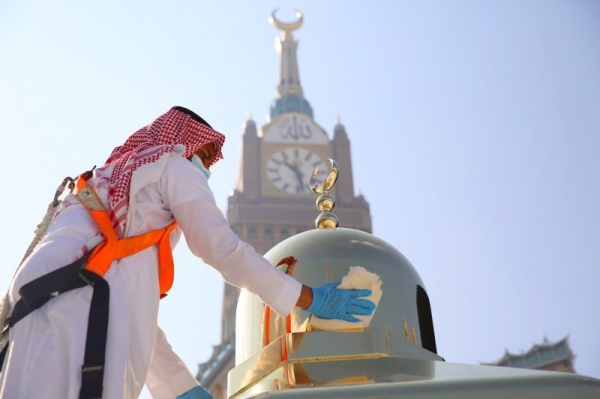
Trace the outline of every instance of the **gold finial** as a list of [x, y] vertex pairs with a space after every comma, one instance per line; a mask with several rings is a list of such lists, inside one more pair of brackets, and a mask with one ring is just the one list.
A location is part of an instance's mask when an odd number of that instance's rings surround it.
[[405, 320], [404, 327], [405, 337], [406, 341], [409, 341], [409, 329], [408, 324]]
[[317, 207], [321, 212], [315, 222], [317, 229], [332, 229], [337, 227], [339, 223], [338, 217], [331, 212], [335, 205], [335, 201], [333, 197], [329, 195], [329, 191], [334, 185], [337, 180], [339, 172], [339, 168], [337, 164], [333, 159], [329, 159], [331, 166], [331, 170], [323, 183], [319, 184], [316, 183], [316, 176], [319, 168], [315, 168], [311, 176], [309, 186], [313, 192], [320, 194], [316, 202]]

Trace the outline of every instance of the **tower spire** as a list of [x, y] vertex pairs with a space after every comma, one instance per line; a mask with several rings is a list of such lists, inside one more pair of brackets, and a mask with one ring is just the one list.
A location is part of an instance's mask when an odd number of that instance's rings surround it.
[[296, 9], [295, 14], [297, 19], [295, 22], [287, 23], [278, 20], [275, 16], [276, 8], [271, 14], [269, 21], [272, 26], [282, 31], [281, 36], [276, 38], [275, 48], [280, 56], [280, 72], [279, 81], [276, 98], [271, 107], [270, 116], [272, 120], [282, 113], [289, 112], [300, 112], [313, 117], [313, 110], [309, 103], [305, 100], [300, 80], [297, 57], [298, 42], [294, 40], [293, 31], [299, 29], [303, 22], [303, 16], [301, 12]]

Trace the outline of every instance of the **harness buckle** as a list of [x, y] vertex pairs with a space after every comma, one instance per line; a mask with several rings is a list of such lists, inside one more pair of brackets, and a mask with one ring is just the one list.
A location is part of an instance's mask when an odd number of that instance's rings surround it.
[[103, 365], [93, 366], [84, 366], [86, 365], [82, 366], [82, 372], [85, 373], [90, 372], [94, 372], [103, 371], [104, 367]]
[[100, 279], [102, 278], [102, 277], [95, 273], [88, 270], [82, 269], [79, 274], [79, 277], [88, 285], [93, 287], [96, 282]]
[[102, 396], [103, 387], [104, 365], [82, 365], [82, 387], [79, 398], [84, 399], [100, 399]]

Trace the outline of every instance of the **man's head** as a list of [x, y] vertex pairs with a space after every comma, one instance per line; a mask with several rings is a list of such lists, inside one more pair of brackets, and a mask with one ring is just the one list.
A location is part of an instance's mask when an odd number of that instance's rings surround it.
[[[188, 159], [191, 159], [193, 155], [197, 155], [199, 157], [205, 168], [209, 169], [213, 162], [217, 149], [217, 145], [215, 142], [212, 142], [201, 145]], [[210, 128], [213, 127], [201, 117], [192, 111], [186, 108], [178, 106], [174, 106], [173, 109], [187, 114], [195, 120], [200, 123]]]
[[[222, 158], [221, 148], [224, 141], [224, 135], [223, 138], [223, 142], [219, 143], [219, 136], [213, 141], [203, 144], [187, 158], [191, 158], [195, 154], [200, 158], [204, 166], [208, 169], [218, 160]], [[197, 122], [207, 127], [212, 129], [212, 126], [204, 119], [192, 111], [183, 107], [177, 106], [172, 108], [172, 109], [188, 115]]]
[[196, 153], [201, 159], [203, 164], [207, 169], [223, 157], [221, 150], [225, 140], [225, 136], [215, 130], [202, 118], [193, 112], [183, 107], [173, 107], [166, 113], [162, 115], [149, 125], [137, 131], [128, 138], [123, 145], [115, 148], [103, 166], [97, 169], [98, 173], [111, 167], [108, 198], [111, 221], [118, 235], [125, 233], [127, 214], [129, 205], [132, 176], [138, 169], [162, 159], [180, 145], [184, 146], [183, 157], [190, 158]]
[[202, 118], [187, 108], [177, 106], [172, 108], [149, 125], [139, 130], [128, 138], [124, 144], [114, 149], [106, 164], [111, 163], [123, 157], [133, 153], [140, 154], [146, 148], [158, 146], [167, 146], [172, 149], [175, 145], [183, 144], [185, 148], [183, 156], [189, 159], [203, 147], [205, 147], [198, 156], [202, 159], [201, 153], [207, 161], [207, 169], [223, 157], [221, 150], [225, 140], [225, 136], [215, 130]]

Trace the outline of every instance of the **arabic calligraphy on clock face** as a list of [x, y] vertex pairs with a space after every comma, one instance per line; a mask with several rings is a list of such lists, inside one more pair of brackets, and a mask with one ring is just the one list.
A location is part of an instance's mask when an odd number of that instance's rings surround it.
[[308, 116], [297, 113], [282, 114], [278, 118], [264, 133], [263, 142], [288, 143], [292, 145], [300, 145], [305, 144], [318, 145], [318, 144], [329, 145], [329, 140], [327, 134]]
[[283, 139], [289, 139], [297, 141], [301, 139], [307, 140], [311, 138], [313, 134], [308, 118], [303, 118], [296, 115], [292, 115], [280, 129], [280, 134]]

